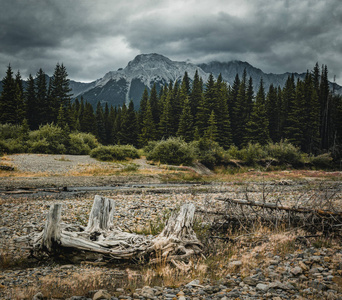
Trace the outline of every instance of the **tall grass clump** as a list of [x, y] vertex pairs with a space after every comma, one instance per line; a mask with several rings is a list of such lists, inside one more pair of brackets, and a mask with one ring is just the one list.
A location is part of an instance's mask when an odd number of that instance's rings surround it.
[[138, 150], [133, 146], [131, 145], [124, 145], [106, 146], [102, 146], [102, 145], [90, 151], [90, 156], [99, 160], [104, 161], [125, 160], [131, 158], [131, 159], [135, 158], [139, 158]]
[[148, 149], [149, 147], [146, 157], [148, 160], [159, 161], [160, 163], [174, 165], [189, 165], [195, 160], [194, 150], [192, 146], [188, 144], [184, 141], [179, 138], [175, 138], [171, 137], [166, 140], [162, 140], [153, 144], [149, 144]]

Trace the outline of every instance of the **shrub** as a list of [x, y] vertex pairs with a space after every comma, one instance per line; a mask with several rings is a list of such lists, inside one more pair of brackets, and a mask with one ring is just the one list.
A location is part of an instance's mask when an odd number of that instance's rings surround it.
[[[181, 165], [181, 164], [188, 165], [194, 161], [195, 157], [194, 152], [192, 147], [184, 141], [179, 138], [168, 138], [170, 139], [160, 141], [156, 143], [152, 150], [147, 153], [147, 159], [155, 161], [159, 161], [164, 164]], [[152, 144], [149, 144], [148, 147], [152, 148]]]
[[263, 159], [267, 157], [267, 153], [261, 145], [257, 143], [255, 144], [251, 144], [250, 142], [247, 146], [239, 151], [239, 158], [244, 161], [248, 164], [250, 165], [254, 164], [259, 160]]
[[29, 151], [35, 153], [58, 154], [62, 154], [66, 153], [66, 149], [65, 145], [67, 142], [67, 137], [64, 131], [59, 126], [52, 124], [49, 124], [42, 126], [37, 130], [33, 131], [29, 133], [29, 142], [30, 146]]
[[138, 150], [134, 147], [130, 145], [116, 145], [114, 146], [100, 146], [92, 150], [90, 154], [91, 157], [98, 159], [102, 161], [124, 160], [128, 158], [139, 158]]
[[196, 156], [199, 161], [200, 162], [209, 168], [213, 168], [217, 165], [221, 163], [225, 158], [225, 153], [222, 147], [219, 146], [219, 144], [211, 140], [203, 138], [202, 137], [199, 141], [195, 141], [191, 143], [191, 145], [194, 149], [195, 153]]
[[99, 144], [95, 136], [89, 133], [71, 133], [69, 136], [69, 148], [68, 152], [75, 155], [79, 154], [79, 155], [83, 154], [88, 155], [92, 149], [96, 148]]
[[285, 164], [298, 165], [303, 163], [303, 158], [300, 149], [287, 141], [288, 140], [285, 140], [278, 143], [269, 143], [269, 144], [265, 146], [265, 151], [267, 152], [268, 156], [273, 158], [277, 160], [281, 164]]
[[0, 124], [0, 140], [15, 139], [19, 138], [22, 134], [22, 129], [20, 125], [6, 124]]
[[16, 153], [23, 153], [27, 151], [27, 146], [25, 142], [18, 138], [16, 139], [11, 139], [13, 138], [5, 140], [0, 140], [0, 153], [5, 153], [9, 154]]
[[330, 153], [326, 153], [316, 156], [310, 158], [310, 162], [316, 167], [320, 168], [327, 169], [332, 167], [333, 158], [332, 158]]

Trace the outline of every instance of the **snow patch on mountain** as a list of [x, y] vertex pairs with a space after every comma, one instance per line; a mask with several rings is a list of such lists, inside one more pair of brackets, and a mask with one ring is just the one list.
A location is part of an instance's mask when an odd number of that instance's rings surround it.
[[130, 83], [132, 79], [139, 79], [143, 84], [149, 88], [152, 88], [154, 82], [168, 83], [170, 81], [174, 82], [182, 80], [185, 72], [188, 73], [189, 78], [193, 78], [197, 69], [200, 78], [201, 76], [203, 80], [208, 80], [208, 74], [204, 72], [201, 68], [193, 64], [186, 62], [179, 62], [173, 61], [162, 55], [154, 53], [149, 54], [142, 54], [137, 56], [131, 61], [128, 64], [125, 68], [115, 71], [111, 71], [105, 74], [105, 76], [96, 83], [96, 87], [104, 87], [110, 80], [118, 81], [123, 79]]

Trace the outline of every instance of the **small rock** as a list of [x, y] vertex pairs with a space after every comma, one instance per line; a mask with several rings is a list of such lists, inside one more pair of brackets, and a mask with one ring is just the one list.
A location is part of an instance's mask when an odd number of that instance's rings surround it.
[[243, 280], [244, 283], [251, 286], [256, 286], [257, 284], [257, 280], [251, 277], [245, 277]]
[[199, 286], [200, 281], [195, 279], [196, 280], [194, 280], [189, 283], [185, 285], [188, 287], [195, 286]]
[[258, 291], [265, 292], [269, 289], [269, 286], [267, 284], [259, 283], [256, 285], [256, 288]]
[[291, 269], [291, 273], [296, 276], [302, 274], [303, 271], [301, 267], [297, 266], [298, 267], [295, 267]]
[[107, 299], [111, 299], [111, 295], [105, 290], [100, 290], [96, 292], [93, 298], [93, 300]]

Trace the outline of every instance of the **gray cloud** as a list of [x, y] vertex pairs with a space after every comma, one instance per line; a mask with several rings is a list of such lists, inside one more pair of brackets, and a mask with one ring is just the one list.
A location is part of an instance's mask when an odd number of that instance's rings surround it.
[[246, 61], [266, 72], [281, 73], [288, 71], [293, 72], [303, 72], [312, 68], [316, 62], [328, 65], [330, 76], [336, 75], [338, 83], [342, 84], [342, 41], [340, 30], [342, 23], [342, 8], [338, 0], [325, 1], [311, 0], [296, 1], [240, 0], [232, 1], [216, 0], [164, 1], [151, 0], [147, 1], [73, 0], [51, 1], [35, 0], [0, 0], [0, 75], [4, 75], [9, 62], [14, 69], [20, 69], [24, 77], [30, 73], [34, 74], [41, 66], [47, 73], [52, 74], [56, 62], [64, 62], [71, 79], [88, 81], [97, 79], [108, 71], [123, 67], [137, 54], [155, 52], [165, 55], [174, 60], [184, 60], [189, 59], [194, 62], [206, 62], [212, 60], [226, 61], [236, 59]]

